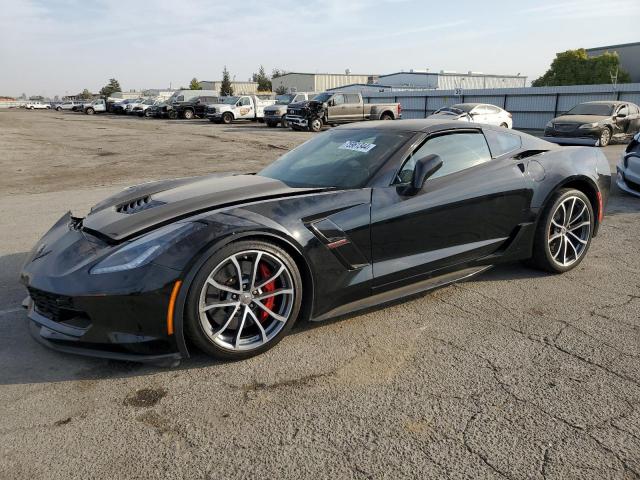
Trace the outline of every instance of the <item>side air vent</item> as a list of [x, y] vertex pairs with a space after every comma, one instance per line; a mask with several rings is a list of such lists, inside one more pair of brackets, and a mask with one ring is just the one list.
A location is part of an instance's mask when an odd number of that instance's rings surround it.
[[544, 153], [548, 151], [549, 150], [526, 150], [514, 156], [514, 159], [518, 160], [530, 157]]
[[164, 203], [152, 200], [150, 195], [147, 195], [123, 204], [121, 204], [116, 207], [116, 211], [119, 213], [128, 214], [133, 214], [162, 204]]

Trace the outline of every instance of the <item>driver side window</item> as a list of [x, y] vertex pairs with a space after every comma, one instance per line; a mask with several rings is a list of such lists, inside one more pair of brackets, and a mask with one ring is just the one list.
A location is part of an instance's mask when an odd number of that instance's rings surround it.
[[491, 160], [491, 153], [482, 132], [465, 132], [444, 134], [427, 139], [406, 161], [398, 175], [397, 183], [406, 183], [411, 181], [416, 162], [420, 159], [432, 154], [440, 156], [444, 165], [429, 178], [437, 178], [464, 170]]
[[617, 113], [620, 114], [625, 115], [625, 116], [629, 114], [629, 110], [627, 106], [628, 105], [622, 105], [619, 109]]
[[242, 97], [241, 101], [241, 105], [243, 106], [247, 106], [250, 105], [250, 99], [247, 97]]
[[338, 94], [333, 97], [333, 102], [334, 106], [341, 105], [345, 103], [344, 97], [342, 94]]

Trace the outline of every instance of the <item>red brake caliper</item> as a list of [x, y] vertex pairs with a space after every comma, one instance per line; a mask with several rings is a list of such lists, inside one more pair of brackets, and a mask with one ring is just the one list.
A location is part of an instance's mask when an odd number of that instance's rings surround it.
[[[260, 263], [259, 268], [260, 274], [262, 278], [269, 278], [272, 274], [271, 270], [267, 264], [263, 262], [264, 263]], [[262, 292], [271, 292], [275, 290], [275, 281], [271, 281], [262, 287]], [[275, 297], [268, 297], [264, 302], [264, 306], [270, 310], [272, 310], [274, 306], [275, 302]], [[265, 311], [261, 309], [260, 316], [260, 321], [263, 322], [268, 318], [269, 314]]]

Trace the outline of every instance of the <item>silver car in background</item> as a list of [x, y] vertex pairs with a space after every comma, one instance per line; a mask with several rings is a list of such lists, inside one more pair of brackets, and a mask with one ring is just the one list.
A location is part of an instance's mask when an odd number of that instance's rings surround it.
[[486, 124], [511, 128], [513, 127], [512, 115], [505, 110], [494, 105], [481, 103], [461, 103], [439, 109], [427, 118], [454, 120]]

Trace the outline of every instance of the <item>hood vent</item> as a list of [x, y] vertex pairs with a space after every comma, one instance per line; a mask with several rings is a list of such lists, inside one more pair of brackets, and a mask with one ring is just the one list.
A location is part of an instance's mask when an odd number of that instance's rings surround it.
[[164, 204], [163, 202], [152, 200], [150, 195], [147, 195], [116, 206], [116, 210], [118, 213], [129, 214], [133, 214], [157, 206]]

